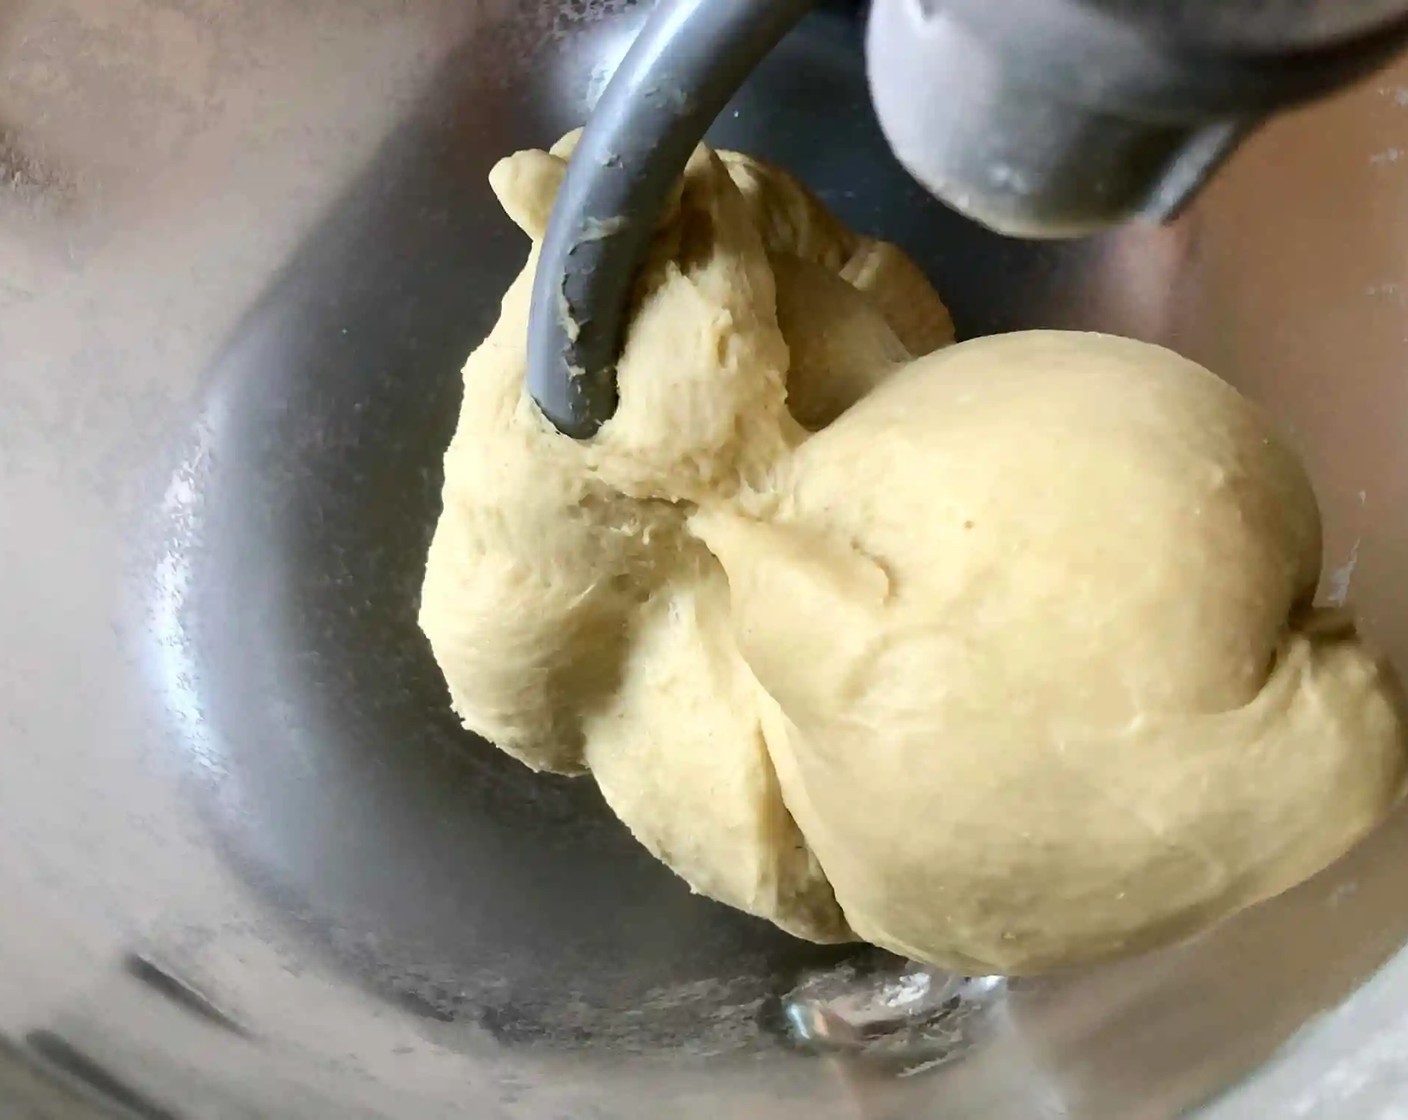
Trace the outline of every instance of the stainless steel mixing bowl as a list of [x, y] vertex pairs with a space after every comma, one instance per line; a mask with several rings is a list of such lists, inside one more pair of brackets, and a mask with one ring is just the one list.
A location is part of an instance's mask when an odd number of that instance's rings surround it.
[[[813, 948], [691, 894], [631, 841], [587, 783], [535, 777], [458, 729], [413, 613], [464, 356], [483, 334], [525, 249], [484, 185], [496, 157], [579, 124], [640, 19], [629, 3], [493, 0], [10, 0], [0, 6], [0, 803], [0, 1113], [38, 1116], [119, 1110], [142, 1117], [944, 1117], [1162, 1117], [1205, 1106], [1213, 1116], [1389, 1118], [1408, 1102], [1408, 828], [1401, 817], [1326, 875], [1188, 945], [1137, 960], [996, 990], [964, 1045], [918, 1071], [843, 1051], [819, 1056], [789, 1042], [783, 995], [811, 975], [893, 967], [875, 952]], [[1349, 599], [1376, 640], [1408, 666], [1408, 192], [1408, 66], [1260, 134], [1182, 221], [1061, 248], [1001, 242], [941, 210], [898, 169], [875, 128], [864, 89], [855, 3], [824, 7], [784, 43], [720, 119], [714, 138], [789, 165], [855, 226], [905, 244], [931, 272], [967, 335], [1031, 325], [1100, 327], [1167, 343], [1222, 372], [1268, 407], [1308, 460], [1327, 514], [1326, 599]]]

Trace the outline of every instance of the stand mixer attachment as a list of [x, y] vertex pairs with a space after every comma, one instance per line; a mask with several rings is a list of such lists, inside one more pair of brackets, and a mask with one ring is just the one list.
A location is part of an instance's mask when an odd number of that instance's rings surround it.
[[[1273, 112], [1338, 88], [1392, 58], [1408, 34], [1408, 0], [873, 0], [865, 46], [871, 93], [881, 125], [896, 156], [922, 184], [951, 207], [1001, 232], [1022, 237], [1068, 237], [1091, 233], [1136, 216], [1165, 220], [1178, 212], [1246, 135]], [[589, 439], [616, 409], [615, 363], [623, 340], [630, 285], [669, 193], [710, 124], [759, 61], [818, 0], [660, 0], [601, 97], [571, 161], [545, 237], [534, 287], [528, 346], [528, 390], [546, 417], [568, 437]]]

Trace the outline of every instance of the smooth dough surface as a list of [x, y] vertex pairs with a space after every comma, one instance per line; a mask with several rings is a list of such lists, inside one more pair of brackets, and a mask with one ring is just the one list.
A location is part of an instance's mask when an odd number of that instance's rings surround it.
[[899, 249], [851, 234], [788, 176], [738, 154], [698, 151], [644, 269], [619, 374], [620, 409], [590, 443], [555, 434], [523, 395], [527, 308], [536, 252], [572, 140], [550, 152], [522, 152], [499, 163], [491, 180], [506, 210], [536, 243], [491, 335], [467, 361], [461, 422], [446, 457], [444, 508], [428, 558], [420, 618], [464, 724], [535, 769], [591, 774], [632, 834], [698, 891], [819, 942], [862, 938], [917, 959], [965, 971], [1034, 972], [1163, 944], [1291, 887], [1339, 856], [1390, 810], [1405, 785], [1405, 739], [1396, 686], [1341, 614], [1310, 609], [1320, 565], [1320, 521], [1308, 479], [1256, 410], [1220, 379], [1163, 348], [1108, 336], [1040, 330], [956, 344], [942, 301]]

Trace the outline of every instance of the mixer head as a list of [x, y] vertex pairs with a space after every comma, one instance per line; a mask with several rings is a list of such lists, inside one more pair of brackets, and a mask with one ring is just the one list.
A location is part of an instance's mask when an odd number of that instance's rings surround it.
[[898, 158], [931, 192], [959, 211], [1003, 233], [1028, 237], [1063, 237], [1089, 233], [1138, 215], [1164, 220], [1183, 206], [1242, 137], [1273, 111], [1331, 90], [1379, 65], [1398, 50], [1408, 32], [1408, 4], [1401, 0], [873, 0], [867, 31], [867, 56], [872, 95], [882, 127]]

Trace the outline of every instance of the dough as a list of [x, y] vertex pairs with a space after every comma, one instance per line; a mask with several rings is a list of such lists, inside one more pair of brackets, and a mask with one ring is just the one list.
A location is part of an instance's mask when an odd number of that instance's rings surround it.
[[[847, 232], [789, 177], [740, 155], [698, 151], [644, 269], [619, 374], [620, 410], [589, 443], [554, 433], [522, 392], [527, 311], [536, 250], [506, 296], [498, 326], [467, 362], [461, 422], [446, 458], [444, 509], [429, 554], [420, 619], [465, 725], [536, 769], [590, 774], [634, 836], [697, 890], [817, 942], [862, 938], [917, 959], [968, 972], [1030, 973], [1163, 944], [1289, 888], [1339, 856], [1390, 810], [1405, 785], [1405, 737], [1396, 687], [1342, 614], [1311, 609], [1321, 556], [1318, 511], [1304, 472], [1249, 403], [1204, 369], [1158, 347], [1109, 336], [1039, 331], [956, 344], [941, 300], [901, 251]], [[491, 179], [504, 207], [537, 243], [572, 139], [550, 153], [525, 151], [500, 163]]]

